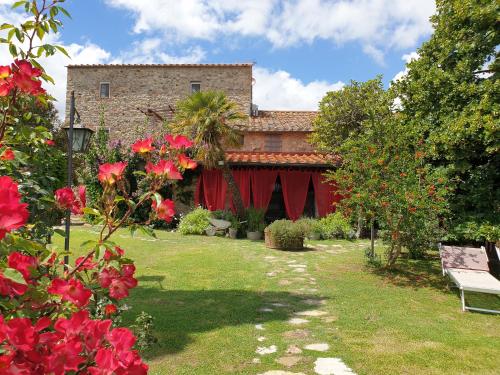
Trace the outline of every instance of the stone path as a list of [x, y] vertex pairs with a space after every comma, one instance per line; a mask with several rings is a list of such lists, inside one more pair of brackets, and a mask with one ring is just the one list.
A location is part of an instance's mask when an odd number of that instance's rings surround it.
[[[321, 307], [327, 305], [327, 300], [318, 296], [310, 296], [300, 301], [305, 305], [309, 305], [310, 309], [293, 312], [286, 324], [291, 328], [281, 334], [289, 343], [287, 347], [279, 347], [273, 344], [272, 339], [261, 335], [256, 335], [256, 344], [267, 342], [266, 346], [257, 346], [255, 353], [261, 357], [277, 355], [275, 363], [283, 368], [260, 373], [256, 375], [307, 375], [302, 372], [293, 372], [293, 368], [300, 365], [303, 372], [304, 364], [315, 365], [308, 373], [322, 375], [356, 375], [340, 358], [334, 357], [315, 358], [314, 354], [331, 352], [335, 349], [327, 342], [314, 342], [312, 333], [307, 327], [309, 323], [319, 321], [325, 324], [330, 324], [336, 321], [337, 317], [332, 315]], [[265, 273], [268, 278], [273, 280], [280, 286], [293, 288], [292, 293], [298, 294], [314, 294], [318, 292], [317, 286], [317, 279], [309, 274], [308, 265], [304, 258], [298, 259], [285, 259], [271, 255], [263, 257], [271, 268]], [[332, 245], [318, 244], [317, 247], [320, 251], [320, 256], [330, 256], [340, 254], [346, 251], [341, 245]], [[270, 314], [280, 309], [285, 309], [291, 306], [286, 303], [269, 301], [257, 310], [262, 314]], [[255, 331], [264, 333], [265, 329], [264, 324], [255, 324]], [[253, 358], [252, 362], [256, 364], [262, 363], [260, 358]], [[303, 256], [305, 253], [289, 253], [295, 257]]]

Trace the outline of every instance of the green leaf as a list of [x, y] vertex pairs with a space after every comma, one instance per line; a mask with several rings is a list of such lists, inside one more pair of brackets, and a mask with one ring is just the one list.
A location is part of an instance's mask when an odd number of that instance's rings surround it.
[[12, 24], [4, 23], [1, 25], [0, 26], [0, 30], [4, 30], [7, 29], [15, 27]]
[[67, 10], [60, 6], [58, 8], [60, 12], [64, 14], [66, 16], [71, 19], [72, 18], [70, 14]]
[[56, 45], [55, 48], [61, 52], [62, 53], [69, 58], [71, 58], [67, 51], [66, 50], [66, 49], [61, 46]]
[[22, 285], [27, 285], [22, 274], [18, 271], [15, 269], [9, 268], [7, 268], [3, 270], [3, 276], [8, 279]]
[[66, 236], [66, 232], [64, 230], [60, 229], [54, 229], [54, 232], [65, 238]]
[[18, 7], [26, 4], [27, 2], [27, 0], [21, 0], [16, 2], [12, 5], [12, 7], [10, 8], [14, 9]]
[[98, 210], [90, 207], [85, 207], [83, 210], [84, 214], [86, 214], [94, 216], [100, 216], [101, 214]]

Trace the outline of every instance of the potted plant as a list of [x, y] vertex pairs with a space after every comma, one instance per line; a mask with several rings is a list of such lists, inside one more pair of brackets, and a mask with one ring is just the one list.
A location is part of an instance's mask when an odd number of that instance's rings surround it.
[[319, 220], [315, 220], [312, 224], [309, 232], [308, 237], [311, 240], [319, 240], [321, 239], [322, 231], [322, 226]]
[[265, 227], [265, 223], [264, 221], [265, 217], [265, 213], [262, 209], [249, 208], [246, 212], [246, 220], [247, 238], [256, 241], [262, 239], [262, 232]]
[[299, 223], [295, 223], [289, 220], [277, 220], [268, 226], [265, 230], [265, 241], [266, 247], [275, 249], [286, 250], [299, 250], [303, 249], [304, 237], [304, 226]]

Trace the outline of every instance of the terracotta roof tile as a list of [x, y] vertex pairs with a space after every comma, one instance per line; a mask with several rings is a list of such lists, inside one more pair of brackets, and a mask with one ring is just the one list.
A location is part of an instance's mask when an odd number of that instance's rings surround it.
[[314, 111], [263, 111], [259, 110], [258, 116], [254, 116], [250, 117], [248, 125], [243, 130], [250, 131], [312, 131], [312, 124], [318, 112]]
[[211, 64], [209, 63], [205, 64], [197, 63], [181, 63], [175, 64], [176, 63], [172, 64], [71, 64], [66, 67], [71, 68], [96, 68], [94, 67], [102, 68], [124, 67], [125, 68], [130, 67], [134, 68], [135, 67], [250, 67], [254, 65], [253, 63], [215, 63]]
[[233, 151], [229, 152], [226, 152], [226, 159], [229, 164], [244, 164], [267, 165], [284, 165], [307, 166], [329, 166], [337, 164], [339, 161], [339, 157], [322, 153], [306, 152], [299, 152], [295, 153], [291, 152], [265, 152], [243, 151]]

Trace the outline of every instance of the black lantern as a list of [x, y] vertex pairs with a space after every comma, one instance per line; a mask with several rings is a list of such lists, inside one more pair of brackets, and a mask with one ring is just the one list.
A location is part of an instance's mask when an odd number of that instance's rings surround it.
[[90, 143], [90, 140], [94, 131], [88, 128], [82, 127], [72, 127], [72, 137], [70, 136], [71, 128], [69, 127], [65, 127], [68, 136], [68, 140], [72, 138], [73, 140], [72, 145], [72, 151], [75, 153], [81, 153], [87, 150]]

